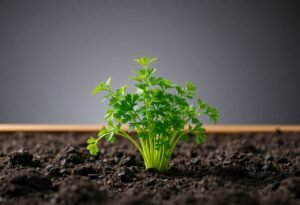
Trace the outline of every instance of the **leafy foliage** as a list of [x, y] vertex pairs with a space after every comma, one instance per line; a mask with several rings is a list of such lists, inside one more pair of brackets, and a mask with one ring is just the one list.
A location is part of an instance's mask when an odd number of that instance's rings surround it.
[[[150, 64], [156, 61], [156, 58], [143, 57], [133, 60], [142, 67], [138, 70], [134, 71], [134, 76], [128, 77], [135, 81], [136, 93], [126, 93], [127, 85], [121, 87], [113, 91], [110, 85], [111, 81], [110, 77], [106, 82], [99, 83], [94, 89], [91, 94], [93, 96], [101, 91], [107, 94], [102, 98], [108, 100], [108, 108], [106, 112], [105, 119], [108, 125], [100, 130], [97, 138], [90, 137], [87, 141], [90, 154], [95, 155], [99, 152], [97, 144], [100, 139], [104, 138], [110, 142], [114, 142], [116, 136], [120, 136], [129, 140], [134, 144], [141, 154], [144, 160], [146, 168], [153, 168], [163, 172], [167, 170], [171, 155], [176, 145], [179, 140], [188, 141], [188, 134], [195, 136], [195, 142], [199, 144], [207, 140], [206, 134], [201, 122], [198, 118], [202, 115], [206, 115], [213, 124], [217, 123], [219, 116], [216, 108], [210, 106], [200, 99], [197, 99], [197, 105], [190, 104], [189, 101], [195, 98], [196, 90], [196, 85], [187, 81], [184, 87], [173, 83], [169, 80], [164, 78], [155, 76], [156, 69], [151, 67]], [[137, 130], [138, 140], [122, 130], [120, 126], [124, 124], [128, 124], [130, 130]], [[187, 124], [189, 129], [184, 129]]]
[[89, 150], [90, 154], [95, 155], [99, 152], [99, 150], [97, 144], [97, 139], [96, 139], [92, 137], [90, 137], [87, 141], [88, 144], [87, 149]]

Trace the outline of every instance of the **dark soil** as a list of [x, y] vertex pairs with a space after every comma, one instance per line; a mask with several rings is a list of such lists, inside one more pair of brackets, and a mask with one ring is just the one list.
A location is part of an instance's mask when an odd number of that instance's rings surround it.
[[16, 204], [20, 205], [49, 204], [71, 205], [82, 204], [105, 204], [136, 205], [165, 204], [192, 205], [197, 204], [206, 205], [224, 204], [237, 205], [244, 204], [248, 205], [269, 204], [300, 204], [300, 133], [288, 134], [277, 132], [270, 134], [247, 134], [230, 136], [216, 135], [210, 135], [208, 142], [198, 145], [192, 142], [187, 144], [180, 143], [175, 150], [169, 171], [163, 174], [158, 173], [153, 170], [145, 170], [140, 156], [129, 142], [119, 140], [113, 145], [103, 141], [101, 145], [101, 153], [96, 157], [91, 157], [86, 150], [85, 140], [92, 134], [88, 133], [0, 133], [0, 204]]

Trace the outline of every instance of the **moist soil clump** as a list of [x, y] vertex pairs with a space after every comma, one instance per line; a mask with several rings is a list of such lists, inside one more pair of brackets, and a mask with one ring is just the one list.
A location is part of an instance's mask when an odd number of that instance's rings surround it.
[[229, 204], [233, 205], [244, 204], [264, 205], [279, 204], [300, 204], [300, 133], [284, 133], [277, 131], [269, 134], [252, 134], [248, 133], [232, 135], [210, 135], [208, 141], [200, 145], [196, 145], [191, 138], [189, 143], [179, 143], [174, 151], [168, 172], [164, 173], [159, 173], [154, 170], [145, 170], [142, 158], [133, 146], [127, 141], [120, 139], [113, 145], [102, 140], [100, 144], [100, 153], [96, 156], [90, 156], [87, 150], [85, 141], [88, 137], [98, 133], [0, 133], [0, 204], [9, 205], [17, 204], [22, 205], [42, 204], [51, 205], [101, 204], [124, 205], [134, 204], [153, 205], [157, 204], [168, 205], [174, 204], [183, 205], [206, 205]]

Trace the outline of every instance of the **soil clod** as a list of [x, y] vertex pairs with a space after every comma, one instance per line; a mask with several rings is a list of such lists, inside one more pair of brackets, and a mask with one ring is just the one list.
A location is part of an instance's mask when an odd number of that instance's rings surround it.
[[75, 205], [80, 205], [89, 204], [93, 205], [100, 204], [104, 204], [107, 200], [107, 194], [104, 192], [99, 191], [95, 185], [86, 179], [85, 178], [77, 177], [71, 177], [69, 178], [68, 178], [60, 185], [58, 194], [56, 198], [56, 202], [57, 204], [66, 205], [70, 204]]
[[19, 196], [24, 196], [31, 193], [41, 192], [50, 190], [52, 188], [52, 184], [51, 180], [44, 176], [43, 176], [36, 172], [28, 171], [23, 171], [19, 172], [16, 172], [7, 178], [3, 180], [1, 184], [0, 191], [0, 195], [3, 196], [12, 196], [10, 197]]
[[34, 165], [33, 159], [33, 155], [27, 152], [27, 151], [19, 150], [21, 151], [14, 152], [9, 155], [9, 159], [12, 164], [15, 165], [31, 166]]

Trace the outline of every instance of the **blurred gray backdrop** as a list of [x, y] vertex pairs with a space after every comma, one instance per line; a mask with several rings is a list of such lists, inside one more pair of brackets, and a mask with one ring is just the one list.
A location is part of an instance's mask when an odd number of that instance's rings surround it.
[[155, 65], [158, 69], [158, 74], [180, 83], [191, 81], [198, 85], [198, 96], [220, 110], [220, 123], [300, 123], [300, 1], [249, 1], [237, 0], [233, 1], [187, 0], [128, 0], [124, 1], [110, 0], [47, 0], [0, 0], [0, 123], [102, 123], [106, 105], [100, 103], [100, 97], [90, 97], [91, 90], [100, 81], [112, 76], [112, 83], [115, 88], [124, 84], [131, 84], [127, 77], [136, 66], [132, 59], [144, 55], [156, 56], [159, 60]]

